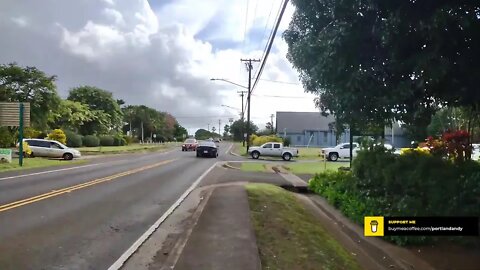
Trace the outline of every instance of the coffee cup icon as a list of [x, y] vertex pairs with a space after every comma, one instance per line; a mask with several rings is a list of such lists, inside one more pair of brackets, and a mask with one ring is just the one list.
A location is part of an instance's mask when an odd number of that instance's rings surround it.
[[378, 228], [378, 221], [374, 220], [373, 219], [370, 223], [371, 227], [371, 231], [374, 233], [376, 233]]

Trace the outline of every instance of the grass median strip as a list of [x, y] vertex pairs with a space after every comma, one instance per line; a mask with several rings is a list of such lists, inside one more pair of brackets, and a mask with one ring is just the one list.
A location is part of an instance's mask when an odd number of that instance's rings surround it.
[[294, 174], [314, 174], [323, 172], [326, 170], [336, 170], [341, 167], [349, 167], [349, 163], [345, 162], [326, 162], [326, 164], [323, 162], [301, 162], [297, 163], [293, 163], [284, 165], [284, 167]]
[[54, 159], [50, 159], [35, 157], [37, 158], [28, 158], [24, 159], [23, 167], [19, 166], [17, 158], [13, 159], [11, 163], [0, 163], [0, 172], [14, 171], [19, 170], [31, 169], [36, 168], [52, 167], [63, 166], [76, 165], [85, 164], [89, 162], [86, 160], [73, 160], [69, 161]]
[[255, 231], [263, 269], [293, 270], [314, 269], [361, 269], [356, 261], [341, 245], [332, 238], [316, 219], [294, 195], [276, 186], [264, 184], [250, 184], [246, 186], [248, 194], [250, 207]]
[[242, 171], [251, 172], [267, 172], [267, 169], [263, 163], [251, 162], [245, 162], [243, 163], [242, 163], [240, 168]]
[[167, 144], [134, 144], [126, 146], [110, 146], [88, 147], [82, 147], [77, 149], [83, 154], [88, 155], [109, 154], [128, 153], [141, 152], [146, 151], [150, 152], [162, 150], [168, 150], [181, 145], [168, 142]]
[[167, 160], [161, 162], [131, 170], [105, 177], [93, 180], [87, 182], [64, 188], [58, 190], [54, 190], [35, 196], [17, 201], [3, 205], [0, 205], [0, 212], [2, 212], [33, 203], [53, 197], [91, 186], [123, 177], [129, 175], [170, 163], [176, 160]]

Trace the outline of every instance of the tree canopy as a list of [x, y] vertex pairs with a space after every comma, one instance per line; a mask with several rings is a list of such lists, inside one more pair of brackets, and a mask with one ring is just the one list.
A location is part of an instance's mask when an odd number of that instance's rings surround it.
[[60, 98], [57, 93], [55, 82], [56, 76], [49, 76], [35, 67], [21, 67], [14, 63], [6, 65], [0, 65], [0, 102], [29, 102], [31, 107], [31, 116], [32, 126], [38, 128], [43, 129], [47, 128], [48, 120], [52, 117], [52, 113], [57, 107], [60, 102]]
[[287, 58], [299, 72], [301, 80], [306, 90], [318, 94], [317, 105], [322, 111], [334, 114], [340, 123], [354, 123], [359, 126], [374, 123], [380, 126], [390, 123], [394, 118], [410, 125], [426, 127], [430, 122], [431, 115], [441, 106], [464, 106], [473, 108], [479, 113], [480, 95], [477, 79], [480, 75], [480, 5], [479, 1], [435, 0], [413, 1], [354, 0], [335, 1], [329, 0], [310, 1], [306, 0], [293, 0], [296, 10], [288, 29], [284, 34], [284, 38], [289, 45]]
[[80, 127], [80, 132], [85, 135], [96, 133], [96, 132], [101, 133], [107, 132], [113, 130], [118, 130], [123, 124], [123, 114], [117, 101], [113, 96], [111, 92], [95, 87], [89, 86], [82, 86], [71, 89], [67, 100], [69, 100], [88, 105], [89, 108], [95, 116], [95, 120], [86, 123]]
[[[243, 140], [243, 136], [245, 132], [246, 134], [247, 128], [247, 122], [240, 120], [236, 120], [238, 121], [233, 122], [230, 127], [230, 132], [233, 136], [233, 140], [239, 141]], [[252, 122], [250, 122], [250, 134], [254, 134], [258, 131], [258, 127]]]

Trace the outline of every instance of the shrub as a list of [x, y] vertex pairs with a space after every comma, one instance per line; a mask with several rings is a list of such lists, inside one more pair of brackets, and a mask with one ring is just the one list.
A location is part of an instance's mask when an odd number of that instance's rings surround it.
[[259, 136], [253, 135], [251, 138], [251, 145], [255, 146], [259, 146], [265, 144], [263, 143], [272, 142], [277, 142], [282, 143], [283, 141], [283, 139], [279, 137], [273, 135], [271, 136]]
[[287, 137], [283, 139], [283, 143], [285, 147], [289, 147], [291, 145], [291, 141], [290, 137]]
[[115, 136], [114, 137], [114, 141], [113, 145], [116, 146], [123, 146], [127, 144], [126, 139], [121, 135], [117, 135]]
[[100, 144], [100, 139], [94, 135], [88, 135], [84, 137], [83, 138], [82, 142], [83, 146], [90, 147], [98, 147]]
[[65, 131], [65, 132], [67, 139], [67, 143], [66, 145], [70, 147], [81, 147], [82, 145], [82, 136], [73, 132], [69, 131]]
[[0, 127], [0, 147], [7, 148], [11, 147], [14, 143], [15, 142], [15, 138], [13, 134], [9, 131], [7, 127]]
[[[24, 130], [24, 138], [38, 138], [44, 132], [35, 129], [31, 127], [26, 127]], [[44, 136], [43, 138], [45, 138]]]
[[59, 129], [55, 129], [50, 133], [48, 134], [47, 139], [52, 140], [58, 141], [59, 142], [63, 144], [65, 144], [67, 143], [66, 140], [67, 139], [65, 134], [63, 130]]
[[114, 144], [114, 137], [112, 136], [101, 136], [100, 139], [100, 145], [103, 146], [113, 146]]
[[135, 137], [129, 136], [123, 136], [123, 138], [125, 142], [126, 145], [129, 145], [135, 142]]
[[25, 157], [31, 157], [32, 153], [32, 152], [31, 148], [30, 148], [28, 143], [24, 141], [22, 144], [23, 150], [22, 148]]
[[[471, 161], [465, 162], [459, 164], [436, 156], [414, 151], [398, 156], [377, 147], [359, 151], [357, 158], [353, 161], [352, 172], [339, 171], [335, 172], [327, 172], [316, 175], [309, 183], [310, 189], [324, 196], [327, 200], [355, 222], [362, 224], [364, 216], [374, 215], [389, 216], [480, 216], [480, 163]], [[437, 241], [436, 237], [416, 237], [397, 236], [385, 238], [398, 244], [422, 244]], [[452, 240], [466, 244], [469, 241], [479, 245], [478, 240], [466, 240], [466, 238], [452, 238]]]

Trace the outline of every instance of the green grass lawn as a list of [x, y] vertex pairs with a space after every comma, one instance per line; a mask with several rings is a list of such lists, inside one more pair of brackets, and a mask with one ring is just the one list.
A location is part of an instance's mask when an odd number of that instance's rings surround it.
[[299, 152], [299, 157], [296, 159], [303, 160], [323, 160], [323, 156], [319, 156], [321, 148], [298, 148]]
[[313, 174], [320, 173], [324, 171], [325, 171], [325, 166], [327, 170], [336, 170], [340, 167], [349, 167], [349, 162], [328, 162], [327, 160], [326, 165], [323, 161], [319, 161], [317, 162], [309, 162], [295, 163], [291, 163], [284, 165], [288, 170], [294, 174]]
[[246, 146], [244, 146], [243, 147], [242, 142], [235, 142], [233, 147], [232, 152], [242, 156], [247, 156], [246, 149], [247, 149]]
[[148, 151], [153, 151], [164, 150], [173, 148], [177, 146], [180, 147], [180, 144], [170, 143], [161, 145], [157, 144], [133, 144], [125, 146], [112, 146], [90, 147], [82, 147], [77, 149], [83, 154], [89, 155], [96, 154], [109, 154], [129, 152]]
[[264, 184], [250, 184], [246, 186], [249, 199], [251, 214], [263, 269], [293, 270], [316, 269], [361, 269], [359, 265], [345, 249], [335, 240], [329, 234], [316, 219], [294, 195], [276, 186]]
[[266, 172], [267, 170], [265, 166], [266, 165], [262, 163], [252, 162], [244, 162], [246, 163], [242, 163], [240, 168], [242, 171], [253, 172]]
[[35, 168], [49, 167], [58, 166], [62, 166], [73, 165], [84, 164], [88, 162], [87, 160], [74, 160], [70, 161], [60, 160], [56, 160], [41, 158], [30, 158], [24, 159], [23, 167], [20, 167], [18, 163], [18, 159], [12, 159], [12, 163], [0, 163], [0, 172], [20, 170]]

